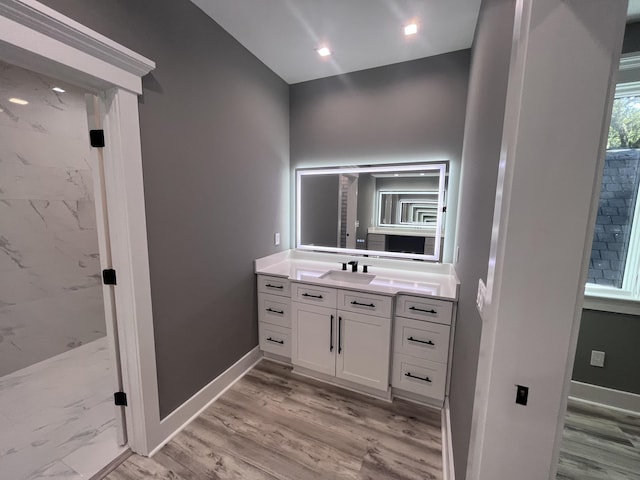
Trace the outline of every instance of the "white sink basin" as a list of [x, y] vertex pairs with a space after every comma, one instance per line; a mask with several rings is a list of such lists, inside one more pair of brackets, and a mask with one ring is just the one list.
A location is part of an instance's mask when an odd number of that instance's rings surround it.
[[359, 284], [369, 284], [375, 277], [375, 275], [362, 273], [352, 272], [337, 270], [330, 270], [319, 277], [322, 279], [326, 279], [335, 281]]

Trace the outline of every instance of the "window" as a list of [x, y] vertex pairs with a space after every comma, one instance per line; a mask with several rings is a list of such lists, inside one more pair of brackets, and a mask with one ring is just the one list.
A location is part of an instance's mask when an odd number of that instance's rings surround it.
[[[613, 105], [603, 174], [586, 289], [586, 296], [599, 297], [621, 300], [640, 300], [640, 286], [638, 282], [638, 274], [640, 263], [640, 207], [638, 203], [638, 193], [640, 182], [640, 82], [633, 81], [619, 84], [616, 89], [616, 95]], [[623, 71], [624, 59], [621, 63], [621, 77], [626, 78]]]

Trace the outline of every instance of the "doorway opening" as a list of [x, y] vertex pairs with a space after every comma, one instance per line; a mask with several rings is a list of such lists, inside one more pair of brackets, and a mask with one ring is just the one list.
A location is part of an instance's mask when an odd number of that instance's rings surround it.
[[89, 146], [89, 124], [99, 122], [97, 99], [88, 92], [71, 84], [8, 63], [0, 62], [0, 164], [2, 183], [0, 190], [0, 223], [2, 227], [0, 254], [0, 323], [2, 330], [0, 345], [0, 420], [4, 434], [0, 440], [0, 470], [10, 478], [23, 479], [74, 474], [88, 479], [126, 450], [123, 407], [114, 407], [113, 392], [120, 389], [121, 381], [112, 287], [103, 286], [101, 270], [111, 262], [103, 171], [99, 152]]
[[640, 297], [640, 286], [638, 275], [640, 268], [640, 207], [638, 203], [640, 186], [640, 70], [637, 66], [638, 53], [622, 56], [609, 124], [600, 189], [597, 195], [597, 212], [591, 246], [584, 303], [581, 318], [558, 464], [558, 479], [596, 479], [635, 478], [640, 470], [640, 382], [636, 373], [640, 364], [640, 356], [636, 344], [640, 329], [638, 301]]

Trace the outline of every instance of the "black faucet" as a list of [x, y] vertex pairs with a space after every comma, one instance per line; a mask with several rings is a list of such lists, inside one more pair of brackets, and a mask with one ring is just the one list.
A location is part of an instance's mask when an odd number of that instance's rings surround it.
[[352, 261], [348, 262], [349, 263], [347, 264], [352, 266], [352, 272], [357, 272], [358, 270], [358, 262], [356, 261]]

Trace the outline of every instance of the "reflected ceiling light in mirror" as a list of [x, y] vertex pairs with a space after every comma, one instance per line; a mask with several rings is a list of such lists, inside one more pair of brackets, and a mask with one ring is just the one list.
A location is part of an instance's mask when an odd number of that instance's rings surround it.
[[410, 23], [404, 26], [404, 32], [405, 36], [409, 36], [417, 34], [418, 30], [418, 24], [414, 22], [415, 23]]
[[53, 87], [52, 90], [59, 93], [64, 93], [67, 92], [63, 89], [59, 87]]
[[324, 46], [322, 47], [321, 47], [316, 50], [317, 52], [321, 57], [325, 57], [330, 56], [332, 52], [331, 51], [328, 47]]
[[19, 98], [11, 97], [13, 98], [9, 98], [9, 102], [20, 105], [27, 105], [29, 102], [25, 100]]

